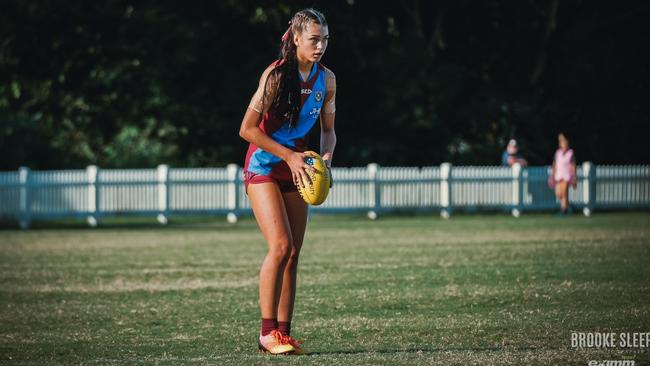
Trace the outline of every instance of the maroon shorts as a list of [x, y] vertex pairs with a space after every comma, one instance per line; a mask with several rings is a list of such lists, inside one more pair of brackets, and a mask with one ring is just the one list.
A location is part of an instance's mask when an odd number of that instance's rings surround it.
[[249, 184], [270, 183], [274, 183], [279, 187], [280, 192], [284, 193], [291, 192], [296, 192], [297, 188], [291, 179], [280, 179], [270, 176], [248, 172], [249, 171], [244, 171], [244, 183], [246, 193]]

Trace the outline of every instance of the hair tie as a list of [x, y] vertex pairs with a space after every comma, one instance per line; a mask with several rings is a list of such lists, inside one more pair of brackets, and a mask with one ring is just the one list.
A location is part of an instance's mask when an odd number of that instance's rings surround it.
[[282, 39], [281, 37], [282, 42], [286, 41], [289, 35], [289, 33], [291, 29], [292, 22], [290, 19], [288, 22], [288, 27], [284, 34], [283, 33]]

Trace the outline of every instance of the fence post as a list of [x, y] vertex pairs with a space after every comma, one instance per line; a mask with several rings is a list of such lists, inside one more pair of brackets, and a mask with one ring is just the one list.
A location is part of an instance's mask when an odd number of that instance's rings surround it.
[[441, 210], [440, 214], [443, 219], [448, 219], [452, 212], [452, 190], [451, 183], [452, 177], [451, 173], [452, 169], [452, 164], [445, 162], [440, 165], [440, 198]]
[[379, 165], [375, 163], [371, 163], [367, 165], [368, 176], [369, 178], [369, 191], [370, 209], [367, 214], [369, 219], [375, 220], [381, 208], [381, 189], [380, 185], [378, 181], [378, 177]]
[[596, 166], [591, 162], [587, 161], [582, 163], [583, 179], [583, 203], [584, 201], [583, 214], [586, 216], [590, 216], [593, 211], [595, 205], [596, 193], [595, 184], [596, 186]]
[[86, 167], [87, 180], [88, 184], [88, 194], [87, 198], [88, 202], [88, 215], [86, 218], [88, 225], [92, 227], [96, 227], [98, 223], [99, 191], [97, 185], [98, 171], [98, 167], [94, 165], [91, 165]]
[[523, 202], [523, 189], [522, 168], [519, 163], [514, 163], [512, 166], [512, 174], [513, 180], [512, 185], [513, 189], [512, 194], [512, 207], [511, 212], [514, 218], [518, 218], [521, 213]]
[[227, 217], [227, 221], [230, 223], [235, 223], [238, 221], [239, 207], [239, 189], [238, 178], [239, 168], [237, 164], [227, 164], [228, 190], [228, 202], [227, 206], [229, 210]]
[[31, 221], [30, 182], [30, 176], [31, 170], [27, 167], [19, 167], [19, 181], [20, 185], [19, 196], [19, 209], [20, 207], [19, 224], [21, 229], [25, 229], [29, 228]]
[[158, 209], [159, 213], [157, 216], [157, 221], [161, 224], [165, 225], [168, 223], [169, 213], [169, 166], [165, 164], [162, 164], [157, 167], [158, 195]]

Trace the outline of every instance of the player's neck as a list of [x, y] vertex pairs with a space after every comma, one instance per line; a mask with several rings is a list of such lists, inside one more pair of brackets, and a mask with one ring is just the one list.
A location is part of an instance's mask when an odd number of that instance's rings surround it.
[[302, 58], [299, 56], [297, 57], [298, 61], [298, 67], [299, 71], [303, 77], [305, 79], [306, 79], [305, 74], [308, 76], [311, 71], [312, 68], [314, 63]]

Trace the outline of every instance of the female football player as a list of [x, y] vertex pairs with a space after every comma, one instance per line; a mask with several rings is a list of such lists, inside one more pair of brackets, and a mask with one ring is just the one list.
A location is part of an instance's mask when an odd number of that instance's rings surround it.
[[308, 132], [320, 120], [320, 152], [329, 170], [337, 138], [334, 130], [336, 81], [333, 72], [321, 65], [320, 61], [327, 48], [329, 37], [327, 22], [322, 13], [312, 9], [305, 9], [295, 14], [282, 38], [279, 59], [266, 68], [241, 123], [240, 136], [250, 143], [244, 166], [244, 184], [258, 225], [267, 243], [268, 250], [261, 267], [259, 283], [259, 300], [262, 322], [258, 345], [260, 350], [274, 354], [303, 353], [300, 343], [290, 335], [295, 296], [298, 259], [303, 242], [307, 219], [307, 206], [297, 191], [296, 184], [309, 185], [308, 170], [312, 168], [305, 161], [306, 139]]

